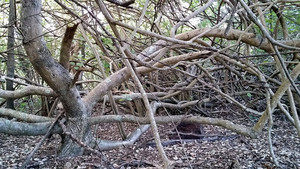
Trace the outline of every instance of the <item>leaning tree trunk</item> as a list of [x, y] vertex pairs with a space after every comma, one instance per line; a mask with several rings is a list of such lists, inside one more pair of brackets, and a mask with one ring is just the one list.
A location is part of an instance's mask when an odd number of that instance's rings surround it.
[[[15, 61], [14, 56], [14, 44], [15, 40], [14, 35], [14, 24], [16, 21], [16, 13], [15, 4], [15, 0], [10, 0], [9, 5], [9, 20], [8, 35], [7, 48], [8, 48], [7, 67], [7, 76], [13, 78], [14, 78]], [[15, 109], [14, 108], [14, 99], [7, 99], [7, 108]], [[13, 81], [9, 80], [7, 80], [6, 85], [6, 90], [13, 90]]]
[[[90, 129], [87, 124], [87, 117], [89, 117], [91, 113], [91, 108], [87, 108], [83, 103], [78, 91], [72, 81], [73, 80], [70, 76], [68, 70], [58, 63], [52, 58], [51, 54], [46, 45], [46, 43], [43, 37], [41, 13], [42, 4], [41, 0], [22, 0], [22, 7], [21, 20], [22, 26], [23, 44], [27, 54], [34, 68], [51, 88], [58, 94], [59, 98], [63, 105], [66, 115], [67, 123], [66, 121], [67, 130], [73, 134], [78, 139], [88, 145], [91, 139]], [[60, 151], [60, 156], [75, 156], [83, 154], [83, 148], [78, 145], [67, 135], [63, 135], [62, 145]], [[67, 120], [70, 118], [76, 118], [79, 120], [73, 121]]]

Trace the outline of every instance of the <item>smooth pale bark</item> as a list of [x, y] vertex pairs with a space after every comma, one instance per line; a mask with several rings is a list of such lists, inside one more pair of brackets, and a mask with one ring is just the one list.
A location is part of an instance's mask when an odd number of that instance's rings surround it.
[[[280, 100], [285, 93], [291, 85], [290, 80], [286, 78], [285, 78], [283, 82], [282, 82], [280, 87], [279, 87], [275, 93], [271, 98], [271, 110], [269, 111], [273, 112], [277, 105]], [[268, 120], [268, 112], [265, 110], [263, 114], [260, 118], [258, 122], [254, 125], [253, 130], [259, 133], [261, 132], [264, 126]], [[290, 75], [292, 79], [293, 80], [294, 80], [299, 76], [300, 72], [300, 63], [291, 71]]]
[[44, 39], [42, 35], [41, 14], [40, 16], [41, 8], [41, 2], [37, 0], [33, 1], [29, 0], [24, 0], [26, 1], [22, 1], [23, 8], [22, 9], [22, 32], [24, 36], [24, 40], [23, 41], [26, 52], [31, 62], [35, 69], [47, 83], [59, 96], [63, 104], [65, 109], [68, 110], [69, 116], [79, 116], [83, 114], [84, 107], [81, 100], [79, 93], [72, 83], [72, 79], [69, 74], [67, 70], [53, 59], [50, 52], [47, 47]]
[[96, 143], [97, 144], [97, 148], [102, 151], [115, 149], [120, 147], [123, 146], [130, 146], [134, 144], [140, 137], [141, 135], [147, 131], [150, 127], [150, 125], [143, 125], [139, 127], [126, 138], [126, 140], [117, 141], [105, 140], [101, 140]]
[[48, 97], [52, 96], [56, 96], [56, 93], [50, 88], [35, 86], [26, 86], [19, 90], [11, 91], [4, 90], [0, 89], [0, 97], [3, 98], [14, 98], [12, 99], [20, 98], [31, 95], [37, 95], [48, 96]]
[[[257, 38], [255, 34], [253, 33], [249, 33], [242, 31], [231, 29], [225, 36], [225, 29], [219, 28], [210, 30], [210, 28], [204, 28], [202, 29], [198, 29], [188, 32], [182, 34], [178, 36], [182, 39], [186, 39], [194, 37], [204, 32], [209, 31], [202, 37], [215, 37], [222, 38], [230, 40], [238, 40], [241, 36], [241, 41], [252, 46], [254, 46], [264, 50], [268, 52], [273, 52], [272, 47], [268, 40], [266, 38], [262, 39]], [[277, 41], [280, 43], [290, 46], [296, 47], [300, 47], [300, 40], [285, 40], [283, 41]]]
[[[229, 120], [225, 120], [217, 118], [213, 118], [197, 116], [191, 116], [187, 117], [186, 115], [175, 115], [173, 116], [165, 116], [155, 117], [155, 122], [158, 124], [163, 124], [181, 122], [188, 122], [198, 124], [206, 124], [220, 126], [235, 132], [239, 134], [253, 138], [257, 138], [257, 133], [255, 133], [252, 129], [247, 127], [243, 125], [235, 124]], [[150, 120], [146, 117], [139, 117], [131, 115], [108, 115], [104, 116], [100, 116], [92, 118], [89, 121], [91, 125], [100, 123], [117, 122], [126, 122], [142, 124], [149, 124]]]
[[[0, 118], [0, 133], [4, 133], [12, 135], [18, 135], [37, 136], [46, 134], [47, 131], [49, 126], [51, 125], [51, 122], [39, 123], [24, 123]], [[56, 125], [52, 131], [50, 132], [53, 133], [62, 133], [62, 130]]]
[[[130, 76], [129, 72], [127, 68], [123, 68], [105, 79], [105, 80], [100, 83], [83, 98], [84, 103], [86, 104], [90, 104], [91, 105], [91, 109], [96, 103], [100, 101], [102, 97], [106, 94], [106, 91], [110, 90], [115, 87], [119, 85], [126, 80], [128, 80]], [[136, 70], [137, 72], [142, 74], [150, 72], [155, 70], [155, 68], [161, 68], [167, 65], [173, 65], [178, 62], [181, 61], [191, 60], [195, 59], [206, 58], [212, 55], [213, 53], [214, 52], [206, 51], [200, 51], [202, 52], [197, 52], [186, 54], [176, 56], [164, 59], [157, 63], [152, 67], [137, 67]]]
[[[80, 140], [88, 144], [90, 141], [90, 131], [87, 125], [86, 117], [90, 116], [91, 111], [86, 111], [86, 108], [81, 99], [81, 97], [76, 87], [72, 82], [72, 77], [70, 77], [68, 70], [58, 63], [52, 58], [51, 54], [46, 45], [46, 43], [43, 37], [42, 26], [42, 19], [41, 15], [42, 1], [38, 0], [22, 0], [22, 8], [21, 19], [22, 27], [21, 27], [23, 38], [23, 44], [27, 54], [34, 68], [51, 88], [57, 93], [59, 98], [62, 103], [65, 110], [68, 118], [73, 117], [79, 118], [74, 122], [67, 121], [66, 125], [69, 130]], [[83, 148], [75, 143], [67, 136], [63, 136], [63, 142], [60, 151], [60, 156], [75, 156], [83, 154]]]
[[23, 121], [31, 123], [38, 122], [47, 122], [55, 120], [52, 118], [41, 116], [34, 115], [26, 113], [25, 113], [18, 111], [4, 108], [0, 108], [0, 116], [4, 116], [14, 118], [20, 121]]
[[[217, 118], [213, 118], [197, 116], [190, 116], [188, 117], [184, 115], [176, 115], [172, 116], [155, 116], [155, 120], [157, 124], [164, 124], [180, 122], [186, 122], [198, 124], [203, 124], [214, 125], [222, 127], [235, 132], [239, 134], [253, 138], [256, 138], [258, 133], [257, 133], [247, 126], [236, 124], [230, 121]], [[43, 135], [47, 132], [47, 128], [51, 125], [51, 122], [35, 123], [25, 123], [8, 120], [0, 118], [0, 128], [1, 126], [0, 132], [9, 134], [20, 135]], [[146, 117], [141, 117], [130, 115], [107, 115], [94, 117], [88, 119], [88, 124], [93, 125], [105, 123], [110, 123], [125, 122], [141, 124], [149, 124], [150, 120]], [[60, 133], [61, 129], [57, 126], [57, 128], [51, 133]], [[34, 133], [34, 126], [36, 131]], [[33, 131], [33, 134], [29, 133]]]
[[[221, 28], [212, 29], [210, 28], [203, 28], [194, 30], [177, 35], [173, 38], [161, 35], [151, 32], [139, 28], [138, 27], [137, 32], [141, 34], [150, 36], [155, 37], [162, 40], [156, 45], [162, 45], [154, 48], [150, 50], [154, 51], [157, 50], [163, 47], [163, 44], [166, 44], [166, 41], [184, 45], [189, 45], [193, 46], [194, 43], [191, 42], [187, 40], [189, 40], [204, 32], [206, 32], [204, 36], [202, 37], [215, 37], [222, 38], [230, 40], [238, 40], [241, 35], [242, 37], [241, 41], [245, 43], [259, 48], [269, 52], [273, 51], [270, 44], [266, 38], [262, 39], [255, 37], [257, 36], [253, 33], [248, 33], [246, 32], [233, 29], [229, 30], [227, 34], [225, 36], [225, 29]], [[286, 40], [280, 41], [281, 40], [277, 41], [282, 44], [294, 47], [300, 47], [300, 40]], [[136, 28], [118, 21], [114, 21], [115, 24], [128, 29], [133, 30]], [[203, 47], [201, 48], [203, 49], [207, 49], [209, 48]], [[195, 47], [199, 47], [201, 46], [197, 46]]]

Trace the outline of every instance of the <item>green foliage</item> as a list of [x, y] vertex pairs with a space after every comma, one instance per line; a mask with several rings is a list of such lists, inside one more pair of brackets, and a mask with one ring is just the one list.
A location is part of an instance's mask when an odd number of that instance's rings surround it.
[[82, 67], [84, 67], [84, 64], [80, 62], [75, 62], [77, 63], [73, 62], [70, 62], [70, 65], [76, 70], [78, 70]]
[[77, 63], [76, 65], [80, 67], [83, 67], [84, 66], [83, 63]]
[[210, 24], [209, 20], [203, 20], [199, 22], [198, 25], [199, 28], [204, 28], [209, 26]]
[[102, 41], [104, 45], [112, 45], [113, 43], [111, 39], [110, 38], [106, 38], [105, 37], [101, 38], [101, 40]]
[[[287, 27], [288, 31], [290, 37], [295, 38], [299, 38], [296, 36], [299, 36], [300, 22], [300, 13], [298, 8], [296, 7], [286, 7], [290, 9], [286, 10], [284, 10], [282, 14], [283, 14], [283, 18], [286, 22]], [[273, 33], [274, 31], [275, 26], [278, 19], [278, 17], [274, 11], [272, 9], [270, 12], [266, 13], [265, 17], [265, 21], [270, 32]], [[280, 24], [278, 26], [279, 29], [278, 30], [279, 39], [282, 38], [282, 28]], [[259, 29], [255, 29], [257, 30]], [[257, 32], [259, 31], [255, 31]]]
[[251, 100], [252, 94], [251, 93], [247, 93], [247, 95]]
[[277, 19], [277, 17], [275, 13], [273, 12], [275, 11], [270, 11], [272, 12], [267, 13], [265, 19], [265, 23], [266, 21], [267, 27], [268, 27], [270, 32], [274, 32], [274, 27], [276, 23], [273, 21]]
[[26, 102], [22, 102], [22, 104], [21, 102], [17, 108], [17, 110], [22, 111], [26, 111], [28, 108], [27, 104], [28, 105]]
[[287, 24], [290, 37], [295, 38], [299, 38], [300, 22], [300, 15], [299, 8], [292, 8], [289, 10], [284, 10], [283, 14]]
[[103, 61], [103, 65], [106, 73], [108, 75], [110, 71], [110, 65], [107, 61]]

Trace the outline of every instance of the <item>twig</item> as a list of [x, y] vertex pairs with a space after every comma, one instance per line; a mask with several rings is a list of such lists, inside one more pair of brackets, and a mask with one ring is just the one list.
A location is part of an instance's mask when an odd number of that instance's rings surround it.
[[[107, 78], [107, 76], [100, 58], [100, 54], [98, 52], [94, 47], [90, 40], [89, 40], [85, 31], [82, 25], [80, 23], [79, 28], [80, 30], [89, 47], [90, 47], [95, 56], [98, 63], [99, 68], [101, 73], [104, 78]], [[113, 100], [113, 95], [111, 90], [109, 90], [107, 94], [112, 108], [114, 113], [114, 114], [118, 115], [120, 114], [118, 108], [114, 99]], [[118, 128], [121, 136], [124, 141], [126, 138], [126, 133], [124, 128], [122, 124], [123, 123], [117, 123]], [[105, 49], [103, 52], [107, 55], [108, 55], [108, 53]]]
[[272, 139], [271, 134], [273, 123], [272, 113], [271, 104], [270, 97], [270, 93], [266, 90], [267, 91], [266, 95], [267, 103], [267, 107], [266, 109], [268, 113], [269, 117], [268, 132], [268, 136], [269, 150], [272, 157], [273, 161], [277, 167], [281, 168], [279, 164], [275, 155], [274, 150], [272, 144]]
[[29, 84], [25, 83], [13, 78], [5, 76], [2, 76], [1, 79], [9, 80], [14, 82], [25, 86], [29, 86]]

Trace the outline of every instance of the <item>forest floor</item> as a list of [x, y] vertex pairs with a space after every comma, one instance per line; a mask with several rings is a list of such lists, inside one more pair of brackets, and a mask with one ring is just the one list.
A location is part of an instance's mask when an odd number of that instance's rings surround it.
[[[220, 127], [204, 125], [204, 139], [197, 140], [164, 146], [164, 149], [169, 159], [177, 162], [175, 168], [230, 168], [232, 163], [238, 161], [241, 168], [266, 169], [271, 169], [275, 168], [270, 156], [266, 130], [256, 139], [252, 139], [242, 136]], [[122, 147], [114, 150], [101, 152], [106, 157], [105, 161], [100, 157], [92, 153], [88, 153], [80, 157], [66, 158], [57, 157], [57, 152], [60, 140], [59, 136], [54, 135], [52, 139], [44, 142], [42, 146], [33, 157], [29, 164], [31, 168], [60, 168], [69, 169], [73, 168], [82, 169], [106, 168], [105, 163], [109, 163], [115, 168], [125, 169], [126, 168], [159, 168], [162, 162], [157, 150], [153, 145], [148, 143], [154, 143], [150, 129], [132, 146]], [[272, 134], [274, 152], [282, 168], [296, 169], [300, 169], [300, 140], [290, 122], [277, 115], [275, 119]], [[0, 169], [17, 168], [22, 165], [27, 156], [42, 137], [15, 136], [11, 136], [4, 134], [0, 134]], [[98, 126], [97, 132], [101, 139], [108, 139], [112, 140], [120, 138], [115, 124], [104, 124]], [[234, 119], [235, 123], [243, 124], [248, 126], [255, 124], [250, 120], [246, 122], [245, 118], [236, 114], [232, 114], [225, 117], [228, 119]], [[167, 134], [172, 127], [171, 125], [159, 125], [160, 134], [163, 142], [170, 140]], [[132, 124], [125, 124], [125, 127], [128, 132], [133, 130], [135, 126]], [[219, 116], [224, 117], [224, 114]]]

